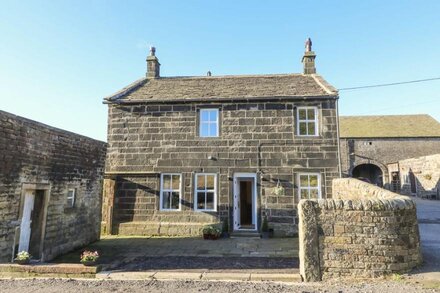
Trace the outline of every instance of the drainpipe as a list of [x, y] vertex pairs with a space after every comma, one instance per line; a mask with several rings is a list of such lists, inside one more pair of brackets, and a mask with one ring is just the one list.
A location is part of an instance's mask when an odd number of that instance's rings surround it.
[[337, 136], [337, 144], [338, 160], [339, 178], [342, 178], [342, 167], [341, 162], [340, 143], [340, 137], [339, 118], [339, 114], [338, 101], [339, 97], [337, 97], [335, 102], [336, 104], [336, 118]]

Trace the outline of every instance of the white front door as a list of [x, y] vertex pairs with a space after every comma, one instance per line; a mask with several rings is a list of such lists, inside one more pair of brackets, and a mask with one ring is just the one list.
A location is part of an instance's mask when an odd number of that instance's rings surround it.
[[[254, 231], [258, 230], [257, 217], [257, 177], [255, 173], [235, 173], [233, 181], [234, 186], [233, 191], [233, 226], [235, 231], [240, 230], [250, 230]], [[241, 190], [240, 183], [242, 181], [252, 182], [250, 185], [251, 207], [249, 208], [242, 207], [242, 197], [250, 194], [241, 194]], [[246, 214], [251, 217], [251, 222], [245, 223], [241, 223], [241, 217], [242, 219], [241, 210], [242, 208], [246, 208], [245, 209]], [[247, 191], [249, 193], [249, 187]]]
[[25, 251], [29, 251], [29, 247], [31, 232], [32, 216], [32, 212], [34, 208], [35, 192], [33, 191], [27, 191], [25, 195], [25, 201], [24, 199], [22, 218], [20, 228], [20, 232], [19, 247], [18, 252]]

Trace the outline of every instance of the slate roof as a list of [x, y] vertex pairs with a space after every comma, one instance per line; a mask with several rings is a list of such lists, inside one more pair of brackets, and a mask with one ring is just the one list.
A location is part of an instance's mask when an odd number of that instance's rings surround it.
[[270, 98], [279, 97], [321, 97], [338, 96], [337, 90], [326, 82], [321, 76], [315, 74], [311, 75], [297, 74], [278, 74], [276, 75], [210, 76], [198, 77], [162, 77], [153, 79], [145, 78], [139, 80], [110, 96], [104, 98], [105, 101], [122, 102], [155, 102], [178, 101], [207, 100], [207, 101], [222, 100]]
[[440, 137], [440, 123], [429, 115], [425, 114], [418, 115], [396, 115], [374, 116], [342, 116], [339, 118], [340, 124], [340, 138], [366, 138], [409, 137]]

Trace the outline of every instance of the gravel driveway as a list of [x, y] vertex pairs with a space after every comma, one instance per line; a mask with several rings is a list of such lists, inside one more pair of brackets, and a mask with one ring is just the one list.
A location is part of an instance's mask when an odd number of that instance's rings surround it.
[[64, 279], [29, 279], [25, 280], [0, 280], [1, 293], [9, 292], [33, 292], [50, 293], [61, 292], [65, 293], [74, 292], [128, 292], [132, 293], [137, 292], [208, 292], [212, 293], [229, 292], [269, 292], [273, 293], [284, 292], [298, 292], [307, 293], [320, 292], [337, 293], [341, 292], [348, 293], [370, 292], [393, 293], [440, 292], [433, 289], [424, 289], [418, 284], [408, 284], [402, 281], [385, 281], [353, 282], [353, 284], [327, 283], [329, 282], [310, 284], [299, 283], [295, 284], [260, 282], [225, 282], [183, 281], [159, 281], [155, 280], [147, 281], [117, 281], [97, 280], [83, 281]]

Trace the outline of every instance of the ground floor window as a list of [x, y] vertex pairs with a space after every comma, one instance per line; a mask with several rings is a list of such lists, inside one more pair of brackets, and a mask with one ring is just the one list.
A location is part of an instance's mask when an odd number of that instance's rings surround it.
[[160, 197], [160, 210], [180, 210], [181, 196], [181, 174], [161, 174]]
[[321, 198], [321, 191], [320, 174], [316, 173], [300, 173], [299, 176], [299, 185], [298, 183], [299, 191], [299, 195], [300, 199], [317, 199]]
[[195, 179], [195, 197], [194, 206], [195, 210], [200, 211], [216, 211], [216, 206], [217, 190], [216, 186], [217, 176], [216, 174], [206, 174], [196, 174]]

